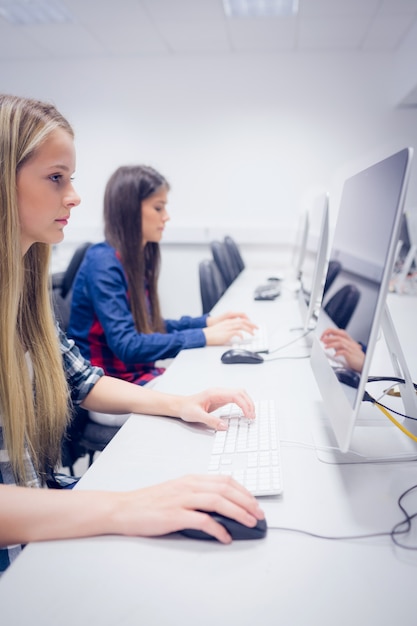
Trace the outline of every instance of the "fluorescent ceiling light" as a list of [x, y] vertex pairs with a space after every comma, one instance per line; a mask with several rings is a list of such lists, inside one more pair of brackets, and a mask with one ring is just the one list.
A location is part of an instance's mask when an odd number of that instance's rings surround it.
[[224, 9], [227, 17], [279, 17], [295, 15], [298, 10], [298, 0], [223, 0]]
[[58, 0], [0, 0], [0, 16], [10, 23], [14, 25], [50, 24], [74, 22], [74, 18], [68, 9]]

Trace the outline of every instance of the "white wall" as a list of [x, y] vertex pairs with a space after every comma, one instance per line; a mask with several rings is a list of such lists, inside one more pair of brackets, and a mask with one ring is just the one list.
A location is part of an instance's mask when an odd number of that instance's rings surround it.
[[[277, 241], [286, 242], [294, 240], [299, 210], [307, 205], [314, 192], [325, 188], [331, 191], [331, 213], [335, 215], [341, 179], [356, 168], [407, 145], [417, 145], [417, 109], [393, 109], [390, 88], [395, 67], [393, 56], [369, 54], [354, 55], [341, 53], [330, 58], [325, 54], [217, 56], [105, 60], [0, 63], [0, 91], [53, 100], [75, 127], [78, 156], [76, 186], [84, 201], [74, 212], [66, 232], [67, 240], [100, 239], [102, 194], [108, 177], [117, 166], [126, 163], [148, 163], [160, 170], [172, 184], [169, 208], [172, 220], [166, 231], [165, 242], [203, 243], [197, 257], [207, 256], [207, 243], [211, 236], [230, 232], [242, 243], [270, 242], [273, 249]], [[193, 294], [189, 305], [193, 310], [199, 302], [195, 294], [195, 267], [190, 267], [186, 254], [195, 262], [193, 246], [183, 248], [180, 262], [172, 246], [164, 249], [173, 256], [163, 284], [172, 285], [180, 271]], [[417, 206], [417, 176], [415, 167], [410, 182], [407, 206]], [[178, 313], [169, 294], [167, 315]]]

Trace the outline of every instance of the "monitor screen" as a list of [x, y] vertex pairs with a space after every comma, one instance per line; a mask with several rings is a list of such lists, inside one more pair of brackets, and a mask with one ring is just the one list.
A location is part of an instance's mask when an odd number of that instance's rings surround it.
[[[368, 374], [386, 303], [386, 295], [394, 264], [412, 153], [412, 149], [405, 149], [367, 168], [346, 180], [343, 187], [329, 262], [337, 261], [340, 270], [323, 299], [313, 340], [311, 365], [320, 390], [327, 419], [328, 434], [342, 453], [354, 452], [351, 457], [344, 457], [345, 462], [381, 459], [384, 455], [391, 456], [390, 441], [381, 441], [381, 450], [376, 450], [376, 431], [368, 428], [359, 433], [357, 418], [366, 403], [376, 414], [380, 411], [363, 401]], [[343, 356], [335, 356], [335, 349], [330, 347], [330, 338], [339, 340], [344, 332], [346, 338], [352, 338], [359, 351], [348, 359]]]
[[323, 292], [328, 255], [329, 235], [329, 201], [328, 194], [321, 194], [317, 198], [308, 212], [308, 232], [304, 256], [300, 274], [300, 284], [299, 299], [300, 311], [304, 330], [311, 329], [315, 326]]

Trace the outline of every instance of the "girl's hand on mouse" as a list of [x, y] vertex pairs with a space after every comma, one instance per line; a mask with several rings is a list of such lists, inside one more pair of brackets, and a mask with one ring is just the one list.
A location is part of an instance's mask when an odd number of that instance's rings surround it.
[[255, 408], [252, 400], [244, 390], [240, 389], [234, 389], [212, 388], [191, 396], [186, 396], [178, 397], [179, 405], [176, 413], [186, 422], [196, 422], [205, 423], [207, 426], [216, 430], [227, 430], [227, 422], [211, 412], [229, 403], [235, 403], [242, 411], [244, 416], [248, 419], [255, 419]]
[[206, 340], [206, 345], [224, 345], [230, 342], [232, 339], [237, 337], [241, 339], [243, 338], [243, 333], [246, 332], [253, 336], [254, 330], [258, 327], [246, 318], [234, 317], [226, 319], [215, 324], [202, 329]]
[[188, 528], [204, 531], [224, 543], [231, 543], [231, 538], [225, 528], [204, 512], [215, 511], [249, 527], [254, 527], [259, 519], [263, 519], [264, 515], [256, 499], [244, 488], [229, 476], [188, 476], [132, 492], [124, 492], [116, 494], [117, 502], [112, 518], [114, 526], [112, 532], [125, 535], [158, 536]]
[[254, 527], [264, 516], [255, 498], [239, 484], [229, 477], [204, 475], [206, 476], [189, 476], [138, 490], [123, 492], [39, 489], [8, 485], [0, 485], [0, 496], [2, 503], [0, 510], [0, 541], [2, 545], [50, 540], [103, 535], [157, 536], [189, 528], [204, 531], [224, 543], [229, 543], [231, 539], [225, 528], [204, 512], [216, 512], [249, 527]]

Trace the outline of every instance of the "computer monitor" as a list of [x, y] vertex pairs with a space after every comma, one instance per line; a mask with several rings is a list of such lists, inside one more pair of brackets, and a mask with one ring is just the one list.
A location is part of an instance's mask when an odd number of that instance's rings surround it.
[[309, 228], [309, 216], [308, 211], [303, 211], [300, 215], [293, 253], [293, 257], [291, 265], [294, 270], [294, 275], [296, 280], [299, 280], [301, 276], [301, 272], [305, 256], [308, 236]]
[[[360, 299], [345, 330], [352, 338], [366, 346], [362, 368], [358, 371], [336, 362], [326, 352], [320, 339], [325, 328], [337, 326], [326, 310], [326, 302], [323, 301], [313, 339], [311, 364], [321, 395], [326, 417], [314, 426], [314, 436], [319, 457], [335, 463], [370, 462], [416, 458], [417, 444], [397, 428], [372, 404], [363, 401], [370, 366], [379, 332], [382, 326], [396, 373], [406, 380], [406, 385], [401, 385], [403, 401], [406, 395], [409, 400], [406, 411], [417, 417], [416, 397], [409, 372], [391, 321], [386, 303], [386, 296], [393, 268], [413, 150], [408, 148], [394, 154], [348, 178], [343, 187], [330, 258], [339, 261], [341, 268], [332, 288], [337, 289], [343, 284], [352, 284], [360, 291]], [[407, 426], [410, 431], [417, 422], [407, 419]]]
[[303, 328], [305, 330], [311, 329], [315, 326], [323, 292], [328, 257], [329, 235], [329, 197], [327, 193], [318, 195], [308, 213], [308, 230], [304, 256], [300, 274], [299, 304]]

